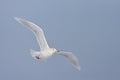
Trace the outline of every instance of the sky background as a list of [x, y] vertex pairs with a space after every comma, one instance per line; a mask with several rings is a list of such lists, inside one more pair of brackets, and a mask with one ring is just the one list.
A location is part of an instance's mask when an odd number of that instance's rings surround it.
[[[0, 0], [0, 80], [120, 80], [120, 0]], [[80, 71], [77, 70], [63, 57], [55, 55], [46, 62], [37, 61], [32, 58], [30, 54], [29, 49], [39, 50], [39, 47], [34, 35], [34, 34], [25, 27], [14, 20], [14, 17], [19, 17], [24, 18], [33, 22], [41, 26], [45, 32], [46, 38], [50, 47], [54, 47], [60, 50], [71, 51], [77, 56], [80, 61], [81, 67]]]

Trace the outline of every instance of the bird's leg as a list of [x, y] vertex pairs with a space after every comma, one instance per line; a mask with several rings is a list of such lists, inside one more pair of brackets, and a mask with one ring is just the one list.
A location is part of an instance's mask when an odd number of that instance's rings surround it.
[[37, 58], [35, 59], [40, 59], [40, 57], [38, 56], [34, 56]]

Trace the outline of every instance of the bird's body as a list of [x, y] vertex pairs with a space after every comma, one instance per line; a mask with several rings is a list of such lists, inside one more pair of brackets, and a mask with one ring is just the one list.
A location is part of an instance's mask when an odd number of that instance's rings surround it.
[[31, 22], [21, 18], [15, 18], [18, 22], [28, 27], [35, 35], [37, 40], [40, 47], [40, 51], [37, 51], [30, 49], [30, 54], [31, 52], [32, 57], [38, 60], [41, 60], [46, 59], [50, 57], [55, 54], [61, 55], [67, 58], [73, 65], [75, 67], [79, 70], [80, 70], [80, 66], [79, 61], [76, 56], [75, 56], [70, 52], [68, 52], [60, 51], [54, 48], [51, 48], [49, 47], [45, 38], [43, 30], [38, 26], [35, 24]]
[[36, 59], [47, 59], [48, 58], [57, 52], [57, 50], [53, 48], [49, 48], [47, 49], [46, 49], [42, 51], [35, 51], [31, 49], [30, 51], [32, 56]]

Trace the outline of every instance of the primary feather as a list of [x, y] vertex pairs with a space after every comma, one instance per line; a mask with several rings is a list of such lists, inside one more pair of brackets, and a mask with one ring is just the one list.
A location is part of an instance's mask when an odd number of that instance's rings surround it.
[[80, 70], [80, 66], [79, 61], [75, 55], [72, 55], [74, 54], [70, 52], [60, 51], [56, 53], [60, 55], [61, 55], [68, 59], [72, 64], [73, 66], [79, 70]]
[[38, 42], [41, 50], [43, 50], [49, 48], [49, 47], [45, 38], [43, 30], [38, 26], [35, 24], [31, 22], [24, 19], [18, 18], [16, 17], [15, 19], [20, 23], [24, 25], [30, 29], [35, 35]]

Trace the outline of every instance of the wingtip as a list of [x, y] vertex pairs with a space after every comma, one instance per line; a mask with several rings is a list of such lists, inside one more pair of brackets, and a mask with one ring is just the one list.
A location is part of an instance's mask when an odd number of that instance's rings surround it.
[[19, 19], [17, 18], [19, 17], [14, 17], [15, 20]]
[[17, 21], [21, 20], [19, 19], [21, 18], [15, 17], [13, 18]]
[[14, 17], [15, 20], [19, 22], [21, 20], [17, 17]]
[[14, 17], [14, 19], [18, 22], [22, 24], [22, 22], [25, 20], [23, 19], [18, 17]]
[[74, 65], [75, 68], [80, 71], [81, 69], [79, 61], [76, 65]]
[[79, 71], [81, 70], [80, 66], [79, 65], [78, 67], [75, 68]]
[[80, 71], [81, 68], [80, 67], [76, 68]]

